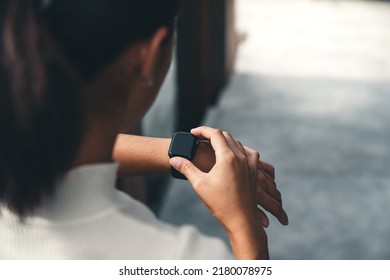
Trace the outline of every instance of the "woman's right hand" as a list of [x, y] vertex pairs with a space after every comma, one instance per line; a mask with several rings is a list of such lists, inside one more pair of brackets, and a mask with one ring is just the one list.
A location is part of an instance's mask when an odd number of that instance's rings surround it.
[[212, 169], [207, 173], [202, 172], [191, 162], [183, 158], [177, 157], [171, 159], [170, 164], [180, 172], [186, 176], [192, 185], [195, 191], [210, 211], [221, 224], [227, 233], [234, 253], [237, 259], [265, 259], [269, 258], [268, 252], [267, 237], [262, 225], [261, 216], [257, 207], [256, 192], [257, 173], [259, 158], [259, 154], [253, 150], [247, 150], [242, 146], [240, 142], [236, 141], [227, 133], [220, 130], [207, 127], [201, 127], [191, 130], [191, 133], [200, 138], [209, 140], [215, 152], [216, 162]]
[[[269, 220], [265, 211], [267, 211], [280, 221], [280, 223], [284, 225], [288, 225], [288, 216], [282, 205], [282, 196], [276, 185], [275, 178], [275, 169], [271, 164], [261, 160], [258, 161], [257, 178], [257, 203], [263, 210], [259, 209], [263, 227], [267, 228], [269, 225]], [[196, 151], [195, 157], [192, 161], [195, 165], [197, 167], [204, 172], [209, 172], [215, 163], [215, 152], [209, 143], [204, 142], [200, 142]], [[247, 154], [257, 153], [253, 149], [243, 146]]]

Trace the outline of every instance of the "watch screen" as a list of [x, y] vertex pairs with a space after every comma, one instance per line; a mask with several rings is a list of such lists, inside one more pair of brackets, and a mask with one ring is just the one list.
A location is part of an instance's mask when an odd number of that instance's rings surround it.
[[193, 159], [195, 153], [196, 147], [198, 140], [196, 137], [189, 133], [183, 132], [178, 132], [174, 134], [169, 152], [169, 153], [171, 157], [176, 156], [180, 156], [189, 159]]

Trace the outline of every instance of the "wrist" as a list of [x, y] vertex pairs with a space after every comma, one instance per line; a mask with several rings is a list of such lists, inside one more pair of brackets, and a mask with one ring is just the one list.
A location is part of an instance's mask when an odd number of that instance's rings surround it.
[[139, 136], [119, 134], [114, 149], [113, 158], [119, 162], [119, 176], [130, 176], [148, 173], [167, 173], [170, 171], [169, 158], [167, 154], [170, 142], [170, 138], [159, 138]]
[[204, 142], [199, 142], [199, 144], [193, 160], [194, 165], [200, 169], [202, 171], [207, 173], [211, 170], [215, 163], [215, 153], [210, 143]]
[[250, 215], [242, 216], [241, 218], [237, 217], [230, 219], [228, 224], [223, 225], [227, 233], [233, 252], [237, 259], [269, 259], [268, 246], [268, 239], [265, 231], [262, 225], [260, 217], [257, 212]]
[[268, 239], [266, 233], [264, 229], [261, 224], [257, 224], [246, 227], [236, 231], [228, 233], [229, 240], [234, 254], [237, 259], [255, 260], [256, 259], [269, 259], [268, 244]]

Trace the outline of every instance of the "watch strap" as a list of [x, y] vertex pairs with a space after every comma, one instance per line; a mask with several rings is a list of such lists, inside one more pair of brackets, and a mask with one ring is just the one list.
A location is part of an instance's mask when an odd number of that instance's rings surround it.
[[171, 173], [172, 177], [176, 178], [177, 179], [187, 180], [187, 178], [180, 172], [173, 167], [171, 167]]

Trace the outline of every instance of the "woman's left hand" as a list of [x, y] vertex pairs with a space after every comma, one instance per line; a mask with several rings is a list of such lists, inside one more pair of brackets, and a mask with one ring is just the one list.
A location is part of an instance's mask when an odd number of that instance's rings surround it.
[[[279, 220], [280, 223], [284, 225], [288, 225], [288, 218], [287, 214], [283, 208], [282, 203], [281, 193], [277, 188], [275, 181], [275, 173], [274, 168], [271, 164], [259, 160], [258, 166], [257, 179], [257, 204], [270, 213]], [[269, 220], [267, 216], [263, 210], [259, 209], [260, 214], [262, 219], [263, 226], [268, 228], [269, 224]]]

